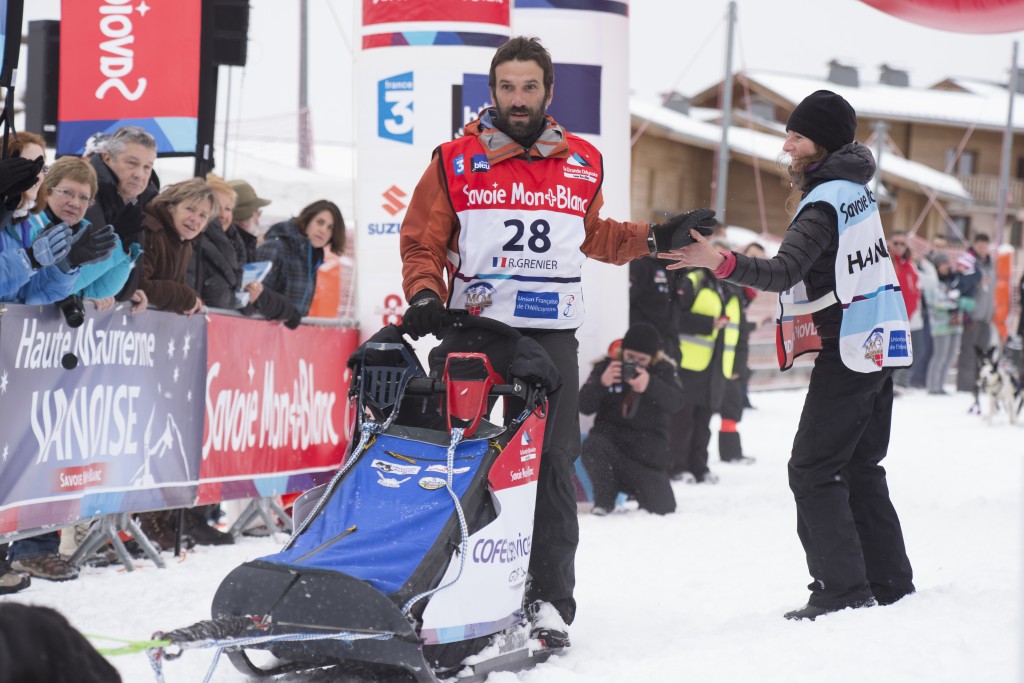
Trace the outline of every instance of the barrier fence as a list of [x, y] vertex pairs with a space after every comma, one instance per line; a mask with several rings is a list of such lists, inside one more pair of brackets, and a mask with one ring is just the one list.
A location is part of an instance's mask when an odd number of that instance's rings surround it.
[[81, 328], [69, 328], [56, 306], [4, 305], [0, 314], [0, 542], [96, 516], [198, 505], [232, 499], [272, 496], [305, 490], [327, 480], [342, 460], [349, 432], [347, 359], [358, 343], [358, 332], [351, 327], [306, 325], [290, 331], [278, 323], [220, 314], [188, 317], [152, 311], [132, 316], [125, 305], [89, 314]]

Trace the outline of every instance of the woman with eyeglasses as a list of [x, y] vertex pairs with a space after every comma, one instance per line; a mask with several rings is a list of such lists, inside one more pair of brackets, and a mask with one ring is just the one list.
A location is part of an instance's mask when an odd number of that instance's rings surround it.
[[41, 212], [32, 216], [31, 221], [39, 231], [50, 225], [64, 223], [72, 230], [71, 249], [66, 259], [57, 263], [64, 272], [77, 271], [73, 292], [83, 298], [99, 301], [115, 296], [124, 285], [139, 254], [138, 248], [126, 254], [112, 226], [95, 224], [85, 219], [86, 211], [93, 202], [97, 188], [96, 174], [88, 163], [77, 157], [68, 156], [58, 160], [49, 167], [40, 191]]

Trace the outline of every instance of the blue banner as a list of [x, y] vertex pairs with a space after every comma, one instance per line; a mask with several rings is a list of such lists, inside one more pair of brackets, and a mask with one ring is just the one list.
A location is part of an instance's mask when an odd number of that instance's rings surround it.
[[202, 316], [189, 317], [151, 311], [132, 316], [124, 303], [107, 312], [97, 312], [87, 303], [86, 323], [70, 329], [56, 306], [7, 306], [0, 317], [0, 536], [24, 529], [67, 523], [97, 515], [194, 505], [203, 438], [203, 403], [206, 375], [206, 322]]

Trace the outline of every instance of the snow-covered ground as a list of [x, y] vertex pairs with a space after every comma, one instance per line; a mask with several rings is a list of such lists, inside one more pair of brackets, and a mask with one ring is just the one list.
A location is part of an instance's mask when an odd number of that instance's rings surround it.
[[[990, 426], [966, 411], [970, 401], [965, 393], [944, 397], [910, 394], [897, 398], [888, 466], [891, 494], [901, 518], [919, 592], [894, 606], [842, 612], [811, 623], [784, 621], [782, 612], [804, 604], [809, 578], [795, 530], [795, 511], [786, 480], [786, 460], [805, 392], [794, 390], [757, 393], [741, 427], [747, 453], [758, 458], [752, 467], [711, 463], [722, 479], [719, 485], [675, 486], [680, 511], [664, 519], [638, 512], [581, 518], [581, 544], [577, 560], [579, 610], [570, 651], [528, 672], [492, 674], [488, 683], [623, 683], [677, 681], [772, 681], [1007, 682], [1024, 680], [1021, 651], [1024, 603], [1022, 486], [1024, 482], [1024, 426], [1010, 426], [1003, 414]], [[145, 561], [131, 575], [112, 569], [87, 569], [78, 581], [60, 584], [39, 581], [8, 600], [56, 607], [85, 633], [137, 640], [208, 618], [211, 599], [224, 574], [241, 562], [273, 552], [285, 538], [240, 540], [236, 546], [197, 549], [160, 571]], [[194, 649], [164, 666], [167, 683], [202, 682], [214, 653]], [[111, 658], [128, 683], [156, 680], [145, 657], [138, 654]], [[246, 681], [223, 657], [211, 681]]]

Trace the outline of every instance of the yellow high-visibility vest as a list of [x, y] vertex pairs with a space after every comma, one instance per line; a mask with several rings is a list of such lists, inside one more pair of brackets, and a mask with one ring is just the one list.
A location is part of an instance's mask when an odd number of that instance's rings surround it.
[[[700, 372], [707, 368], [712, 358], [715, 344], [719, 330], [715, 329], [706, 335], [680, 334], [681, 365], [682, 369]], [[722, 366], [724, 377], [731, 378], [735, 360], [735, 352], [739, 337], [741, 306], [738, 296], [731, 296], [724, 306], [725, 315], [730, 319], [724, 328]], [[722, 315], [723, 308], [722, 299], [714, 289], [707, 287], [701, 287], [704, 277], [702, 271], [693, 271], [687, 274], [696, 293], [695, 299], [690, 312], [717, 318]]]

